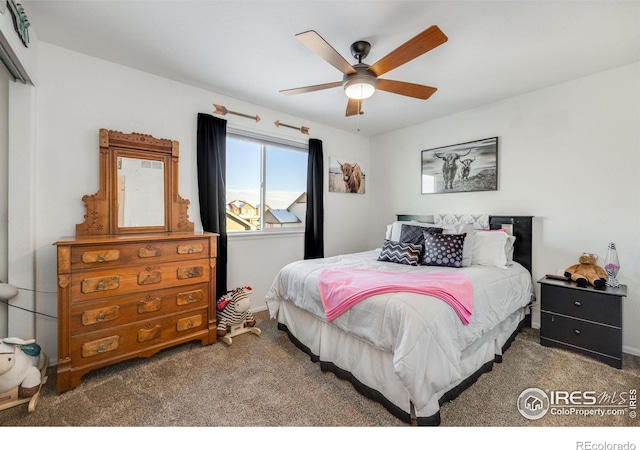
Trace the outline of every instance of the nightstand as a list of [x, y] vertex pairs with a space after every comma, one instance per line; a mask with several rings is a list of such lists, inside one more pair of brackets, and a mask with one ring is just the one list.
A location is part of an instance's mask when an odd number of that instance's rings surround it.
[[545, 346], [561, 348], [578, 352], [592, 357], [617, 368], [622, 368], [622, 297], [627, 296], [627, 285], [621, 285], [617, 288], [608, 287], [604, 290], [597, 290], [590, 286], [582, 288], [577, 286], [575, 282], [543, 278], [538, 281], [541, 285], [541, 314], [540, 343]]

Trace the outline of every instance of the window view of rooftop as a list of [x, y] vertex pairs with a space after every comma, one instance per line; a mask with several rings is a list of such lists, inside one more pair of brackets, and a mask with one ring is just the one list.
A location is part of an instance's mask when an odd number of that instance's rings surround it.
[[227, 137], [226, 181], [226, 212], [227, 232], [254, 231], [277, 228], [303, 228], [306, 212], [306, 187], [307, 153], [304, 149], [281, 147], [255, 139], [240, 137]]

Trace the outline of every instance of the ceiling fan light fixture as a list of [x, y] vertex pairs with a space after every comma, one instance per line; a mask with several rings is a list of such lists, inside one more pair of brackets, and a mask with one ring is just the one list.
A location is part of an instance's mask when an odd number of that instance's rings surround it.
[[354, 99], [365, 99], [370, 97], [374, 94], [375, 90], [374, 86], [368, 82], [355, 82], [353, 83], [345, 84], [345, 92], [348, 97]]
[[346, 95], [350, 98], [359, 100], [369, 98], [375, 93], [375, 89], [377, 82], [377, 78], [369, 72], [367, 70], [368, 66], [362, 65], [361, 67], [355, 66], [356, 73], [347, 75], [344, 78], [343, 85]]

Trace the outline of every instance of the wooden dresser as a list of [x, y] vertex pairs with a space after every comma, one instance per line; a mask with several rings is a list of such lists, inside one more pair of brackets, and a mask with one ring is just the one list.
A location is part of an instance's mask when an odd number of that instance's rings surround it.
[[76, 237], [64, 238], [54, 243], [57, 247], [58, 301], [58, 351], [57, 386], [59, 394], [79, 385], [83, 375], [95, 369], [136, 357], [148, 357], [165, 348], [193, 340], [200, 340], [204, 345], [216, 342], [216, 269], [217, 233], [194, 233], [194, 224], [189, 220], [188, 211], [189, 201], [178, 194], [178, 177], [179, 145], [177, 141], [157, 138], [145, 134], [99, 129], [99, 145], [98, 192], [83, 196], [86, 212], [83, 223], [76, 224]]
[[151, 234], [69, 238], [56, 242], [58, 265], [58, 363], [57, 380], [58, 392], [63, 392], [79, 385], [83, 375], [94, 369], [135, 357], [150, 356], [162, 349], [192, 340], [201, 340], [203, 345], [216, 342], [215, 291], [216, 235], [211, 233], [153, 233]]

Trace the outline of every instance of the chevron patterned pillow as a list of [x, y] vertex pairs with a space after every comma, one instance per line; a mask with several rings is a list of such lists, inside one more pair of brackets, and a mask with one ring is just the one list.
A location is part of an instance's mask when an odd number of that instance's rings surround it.
[[383, 247], [377, 261], [383, 261], [402, 264], [415, 266], [419, 265], [422, 246], [416, 244], [395, 242], [396, 241], [385, 240]]

